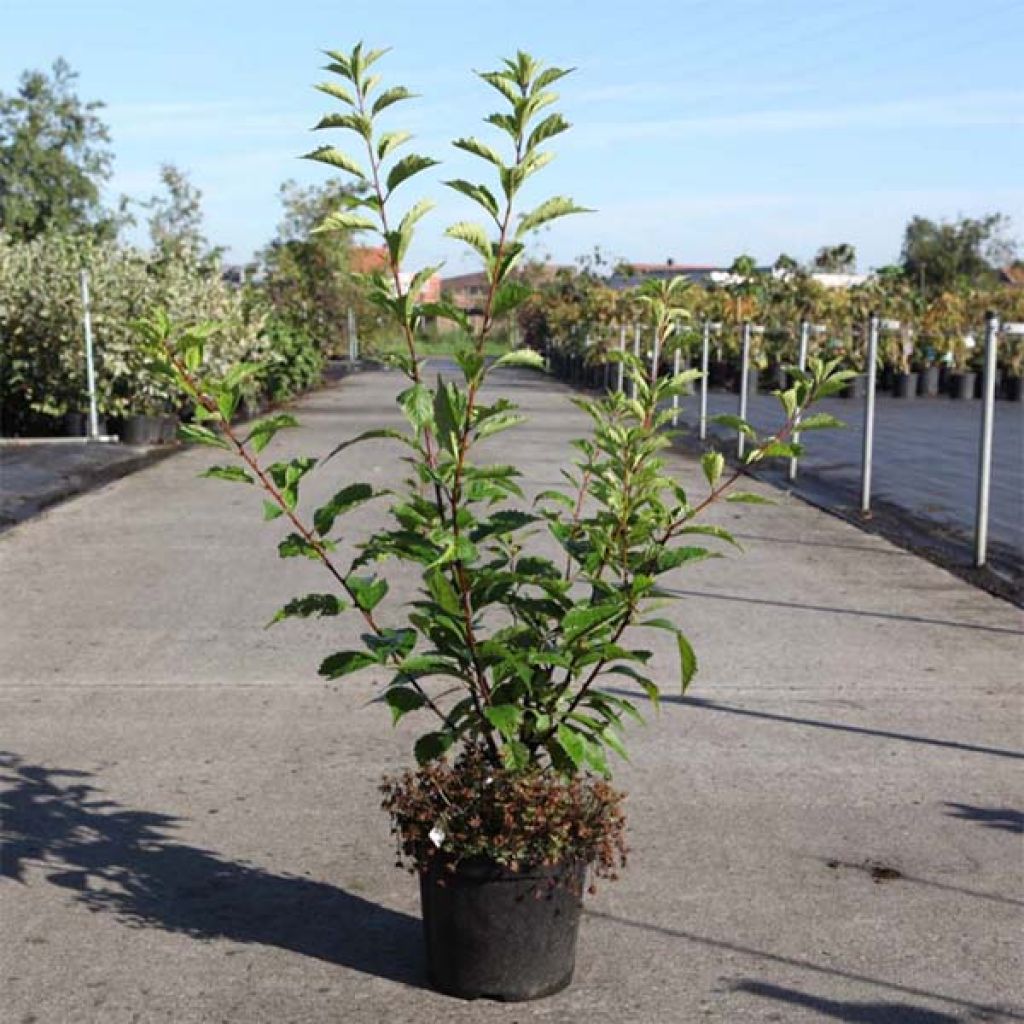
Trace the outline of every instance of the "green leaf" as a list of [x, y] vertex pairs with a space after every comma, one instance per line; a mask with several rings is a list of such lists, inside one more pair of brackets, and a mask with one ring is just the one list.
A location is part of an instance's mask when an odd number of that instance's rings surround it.
[[568, 646], [597, 626], [619, 615], [623, 607], [617, 602], [593, 606], [588, 604], [578, 605], [570, 610], [565, 616], [562, 622], [563, 643]]
[[367, 612], [372, 611], [389, 590], [386, 580], [372, 576], [363, 576], [350, 574], [345, 581], [358, 607]]
[[488, 145], [474, 138], [460, 138], [451, 143], [456, 147], [488, 161], [498, 168], [502, 168], [504, 164], [499, 154]]
[[577, 769], [581, 768], [586, 760], [587, 752], [587, 745], [583, 736], [563, 723], [558, 726], [556, 735], [560, 744]]
[[311, 594], [292, 600], [279, 610], [268, 625], [276, 623], [290, 617], [296, 617], [307, 618], [313, 616], [322, 617], [338, 615], [349, 607], [347, 603], [333, 594]]
[[299, 427], [298, 423], [293, 415], [285, 413], [280, 413], [265, 419], [261, 420], [252, 425], [245, 442], [251, 446], [254, 452], [258, 453], [265, 449], [279, 430]]
[[812, 430], [838, 428], [845, 428], [848, 424], [827, 413], [817, 413], [800, 420], [797, 429], [802, 432]]
[[577, 205], [567, 197], [557, 196], [549, 199], [542, 203], [532, 211], [524, 215], [521, 220], [516, 233], [516, 237], [520, 238], [544, 224], [559, 218], [573, 214], [593, 212]]
[[659, 573], [669, 571], [683, 564], [715, 557], [721, 557], [716, 553], [704, 548], [696, 547], [683, 547], [679, 548], [660, 548], [657, 557], [657, 569]]
[[416, 447], [415, 443], [408, 435], [392, 428], [379, 428], [366, 431], [336, 446], [323, 461], [327, 461], [346, 448], [365, 441], [384, 438], [398, 440], [412, 447]]
[[409, 154], [397, 162], [388, 173], [386, 183], [389, 194], [405, 181], [415, 175], [439, 163], [434, 159], [416, 154]]
[[323, 233], [333, 231], [351, 231], [376, 230], [378, 226], [376, 222], [364, 216], [348, 211], [334, 211], [326, 216], [319, 226], [313, 229], [313, 233]]
[[492, 317], [500, 317], [516, 308], [532, 296], [534, 289], [523, 281], [507, 280], [496, 290], [491, 310]]
[[724, 457], [719, 452], [708, 452], [701, 457], [701, 464], [705, 477], [712, 489], [720, 478], [724, 469], [725, 463]]
[[264, 520], [269, 521], [273, 520], [284, 514], [284, 509], [276, 502], [265, 499], [263, 504], [264, 514]]
[[376, 659], [364, 651], [342, 651], [328, 656], [322, 663], [319, 669], [319, 674], [329, 679], [337, 679], [377, 663]]
[[380, 94], [374, 103], [372, 109], [372, 115], [375, 117], [388, 107], [400, 101], [412, 98], [416, 95], [411, 92], [406, 88], [402, 86], [397, 86], [387, 90]]
[[392, 724], [396, 725], [405, 714], [422, 708], [427, 703], [424, 695], [413, 688], [400, 686], [393, 686], [386, 691], [384, 698], [392, 713]]
[[529, 152], [536, 148], [539, 144], [569, 129], [570, 125], [560, 113], [552, 113], [542, 120], [532, 131], [527, 139], [526, 151]]
[[677, 641], [680, 664], [681, 684], [681, 692], [685, 693], [697, 670], [697, 659], [692, 647], [687, 639], [681, 632], [677, 632]]
[[754, 429], [749, 423], [738, 416], [730, 414], [722, 414], [711, 417], [711, 421], [718, 424], [738, 431], [748, 437], [757, 437]]
[[545, 370], [545, 361], [542, 354], [533, 349], [523, 347], [507, 352], [497, 359], [493, 365], [496, 367], [509, 366], [527, 367], [541, 370]]
[[530, 753], [528, 747], [518, 740], [512, 739], [507, 741], [502, 745], [501, 754], [504, 766], [511, 771], [523, 771], [530, 763]]
[[243, 482], [249, 484], [255, 483], [252, 476], [246, 471], [240, 467], [234, 466], [213, 466], [199, 475], [205, 477], [221, 479], [233, 482]]
[[398, 396], [398, 401], [409, 421], [417, 430], [421, 430], [431, 425], [433, 421], [433, 399], [429, 389], [418, 382]]
[[315, 546], [297, 533], [292, 533], [279, 543], [278, 548], [279, 556], [283, 558], [302, 556], [317, 560], [320, 556]]
[[740, 503], [764, 505], [772, 505], [776, 503], [773, 500], [751, 492], [735, 492], [727, 496], [725, 500], [732, 503]]
[[231, 450], [230, 444], [222, 437], [209, 428], [194, 424], [180, 424], [179, 429], [179, 435], [182, 439], [196, 443], [225, 450]]
[[358, 483], [349, 485], [338, 492], [324, 505], [314, 512], [314, 529], [322, 536], [326, 536], [332, 528], [337, 517], [364, 502], [378, 495], [368, 483]]
[[306, 154], [302, 158], [326, 164], [345, 171], [364, 181], [369, 180], [366, 172], [356, 160], [335, 147], [326, 145]]
[[523, 718], [523, 711], [519, 706], [511, 704], [490, 705], [484, 709], [484, 716], [493, 727], [507, 739], [515, 739], [522, 724]]
[[379, 140], [377, 148], [378, 161], [384, 161], [388, 155], [400, 146], [412, 138], [411, 133], [404, 131], [396, 131], [383, 134]]
[[463, 221], [455, 224], [446, 229], [445, 235], [465, 243], [474, 249], [489, 267], [493, 259], [491, 243], [486, 230], [482, 225], [474, 222]]
[[442, 757], [452, 745], [454, 738], [449, 732], [431, 732], [419, 737], [414, 746], [414, 754], [418, 764], [422, 765]]
[[695, 525], [685, 527], [679, 532], [682, 534], [698, 534], [711, 536], [726, 542], [742, 550], [742, 546], [733, 536], [729, 531], [721, 527], [712, 525]]
[[352, 107], [356, 107], [356, 101], [350, 92], [343, 87], [332, 82], [324, 82], [316, 85], [316, 89], [341, 101]]
[[496, 219], [499, 215], [499, 209], [497, 201], [494, 196], [485, 185], [472, 183], [462, 179], [454, 179], [443, 182], [446, 186], [468, 197], [479, 204], [486, 212]]

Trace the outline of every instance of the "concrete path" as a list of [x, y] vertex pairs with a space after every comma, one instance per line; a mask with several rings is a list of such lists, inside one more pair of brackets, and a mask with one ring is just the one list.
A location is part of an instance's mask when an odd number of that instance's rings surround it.
[[[194, 478], [213, 458], [193, 450], [50, 511], [0, 535], [0, 747], [4, 752], [4, 856], [0, 890], [0, 990], [5, 1024], [256, 1024], [452, 1022], [856, 1022], [906, 1024], [1024, 1020], [1020, 951], [1022, 915], [1020, 613], [941, 570], [793, 499], [775, 507], [723, 506], [716, 518], [738, 532], [749, 552], [696, 566], [673, 581], [685, 598], [672, 612], [690, 633], [702, 663], [689, 698], [672, 700], [632, 738], [633, 759], [617, 775], [629, 798], [633, 856], [624, 878], [588, 899], [574, 987], [544, 1002], [510, 1006], [453, 1002], [424, 988], [416, 881], [393, 868], [387, 822], [377, 807], [379, 775], [408, 764], [411, 729], [391, 730], [370, 677], [326, 686], [315, 675], [319, 660], [357, 630], [354, 623], [263, 625], [286, 598], [324, 585], [315, 565], [275, 557], [280, 525], [261, 523], [258, 497], [241, 487]], [[280, 452], [326, 453], [338, 439], [393, 420], [394, 375], [364, 374], [302, 403], [304, 428], [280, 443]], [[505, 450], [520, 458], [535, 488], [553, 482], [570, 436], [585, 426], [562, 390], [535, 377], [507, 374], [500, 383], [532, 417]], [[355, 476], [386, 484], [401, 475], [391, 447], [375, 441], [334, 462], [308, 489], [311, 503]], [[672, 456], [672, 469], [699, 494], [699, 475], [688, 460]], [[669, 681], [676, 673], [671, 650], [656, 645], [656, 664]], [[368, 506], [351, 519], [354, 530], [373, 528], [381, 513]]]

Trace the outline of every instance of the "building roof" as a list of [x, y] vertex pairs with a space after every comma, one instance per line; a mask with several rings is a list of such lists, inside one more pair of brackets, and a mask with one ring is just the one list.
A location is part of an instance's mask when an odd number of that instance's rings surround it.
[[1018, 261], [1001, 269], [1000, 276], [1002, 281], [1014, 287], [1024, 287], [1024, 262]]

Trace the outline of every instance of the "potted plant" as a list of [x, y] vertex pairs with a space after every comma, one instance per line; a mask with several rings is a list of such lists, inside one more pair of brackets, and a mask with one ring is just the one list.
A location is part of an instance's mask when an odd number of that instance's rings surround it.
[[[365, 624], [360, 646], [327, 655], [319, 672], [329, 680], [371, 668], [384, 679], [382, 696], [395, 722], [415, 714], [428, 723], [414, 743], [415, 767], [382, 783], [402, 861], [420, 874], [430, 979], [440, 990], [464, 997], [529, 999], [557, 991], [571, 979], [585, 873], [612, 877], [625, 860], [622, 796], [610, 784], [609, 754], [624, 755], [623, 726], [640, 715], [633, 702], [602, 685], [613, 677], [630, 679], [656, 703], [660, 690], [634, 629], [665, 630], [672, 636], [684, 690], [698, 669], [694, 649], [676, 622], [653, 611], [669, 595], [657, 585], [664, 573], [716, 555], [706, 544], [736, 543], [723, 528], [699, 520], [718, 501], [757, 502], [762, 498], [736, 490], [745, 470], [712, 451], [702, 457], [706, 493], [690, 497], [662, 464], [670, 402], [698, 373], [659, 377], [629, 351], [622, 358], [634, 391], [574, 399], [591, 419], [591, 434], [575, 443], [575, 464], [562, 485], [525, 500], [517, 467], [489, 460], [481, 444], [523, 421], [511, 400], [486, 397], [482, 387], [502, 365], [542, 366], [538, 353], [519, 349], [488, 363], [482, 352], [494, 323], [526, 301], [530, 290], [512, 273], [534, 228], [581, 210], [569, 198], [554, 197], [517, 216], [519, 189], [550, 159], [544, 143], [569, 127], [560, 114], [550, 112], [552, 85], [567, 73], [521, 53], [480, 77], [500, 94], [505, 106], [487, 120], [504, 136], [504, 151], [471, 137], [454, 143], [494, 169], [499, 187], [458, 179], [446, 183], [479, 207], [488, 225], [462, 220], [445, 232], [479, 255], [489, 291], [476, 326], [452, 304], [419, 302], [419, 291], [433, 267], [406, 276], [401, 269], [416, 223], [430, 208], [422, 199], [394, 213], [407, 181], [436, 162], [420, 155], [390, 156], [402, 136], [377, 130], [382, 112], [410, 95], [403, 87], [383, 88], [371, 70], [382, 54], [357, 46], [349, 53], [329, 52], [333, 80], [320, 87], [342, 105], [318, 125], [354, 133], [361, 156], [325, 145], [309, 156], [351, 174], [363, 187], [322, 229], [378, 231], [388, 249], [388, 267], [364, 278], [369, 297], [400, 330], [407, 349], [393, 361], [407, 380], [397, 399], [407, 427], [375, 429], [340, 443], [331, 456], [369, 438], [392, 438], [410, 466], [409, 480], [394, 494], [351, 480], [311, 514], [300, 504], [300, 485], [317, 460], [265, 461], [263, 453], [277, 432], [297, 424], [283, 412], [236, 429], [231, 421], [254, 365], [241, 363], [222, 375], [208, 370], [205, 359], [216, 325], [180, 329], [162, 312], [141, 324], [157, 370], [175, 379], [196, 404], [196, 421], [183, 428], [185, 437], [235, 456], [204, 475], [249, 485], [264, 496], [265, 518], [286, 525], [279, 555], [310, 558], [322, 565], [331, 590], [295, 598], [274, 618], [355, 615]], [[836, 425], [831, 416], [806, 414], [814, 400], [838, 391], [851, 374], [818, 360], [780, 397], [785, 423], [766, 439], [734, 416], [722, 420], [751, 438], [745, 465], [800, 452], [789, 439], [799, 417], [801, 431]], [[456, 351], [460, 379], [428, 383], [416, 333], [425, 316], [451, 318], [468, 339]], [[339, 526], [352, 507], [386, 499], [389, 517], [366, 539], [345, 538], [356, 554], [346, 566], [338, 555]], [[664, 281], [641, 294], [648, 323], [664, 346], [684, 311], [673, 301], [684, 289]], [[421, 588], [412, 604], [389, 608], [386, 565], [417, 572]]]

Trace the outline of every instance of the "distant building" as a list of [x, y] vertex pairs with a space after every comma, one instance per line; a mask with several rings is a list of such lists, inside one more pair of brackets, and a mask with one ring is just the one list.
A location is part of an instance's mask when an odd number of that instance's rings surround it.
[[1024, 288], [1024, 262], [1018, 261], [1001, 269], [1000, 274], [1000, 282], [1015, 288]]
[[[475, 328], [480, 326], [490, 288], [486, 273], [482, 271], [446, 277], [441, 281], [441, 289], [443, 296], [468, 315]], [[568, 265], [548, 264], [531, 264], [513, 272], [513, 277], [538, 285], [551, 280], [561, 271], [576, 269]], [[455, 325], [448, 322], [442, 322], [441, 329], [454, 329]]]
[[[679, 275], [692, 282], [703, 285], [729, 283], [732, 277], [728, 267], [702, 264], [679, 264], [671, 260], [662, 263], [624, 263], [608, 278], [608, 286], [615, 290], [624, 290], [638, 286], [647, 280], [671, 280]], [[770, 273], [771, 267], [757, 267], [757, 272]]]
[[[384, 246], [378, 247], [353, 247], [350, 253], [350, 269], [356, 273], [388, 272], [389, 260], [388, 249]], [[425, 282], [418, 296], [419, 302], [436, 302], [440, 300], [442, 292], [441, 277], [435, 273]], [[401, 272], [400, 283], [403, 290], [410, 286], [414, 272]]]

